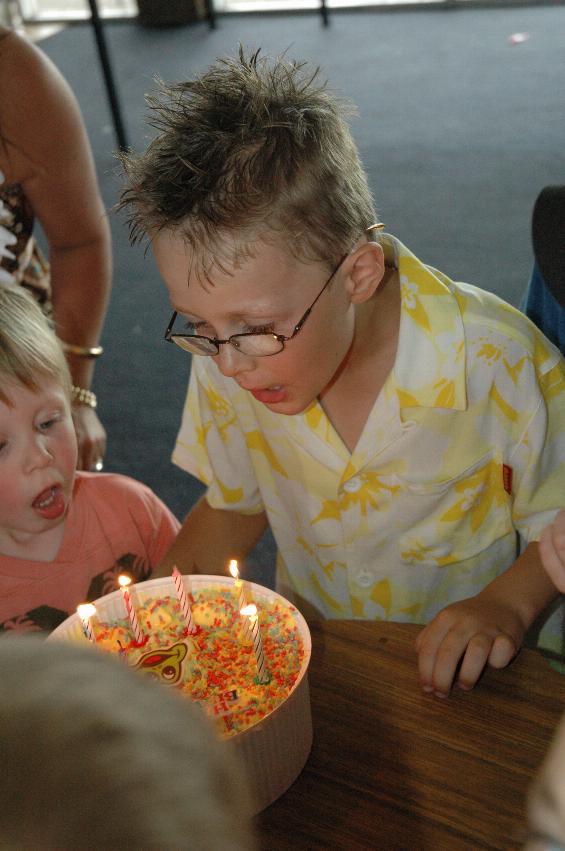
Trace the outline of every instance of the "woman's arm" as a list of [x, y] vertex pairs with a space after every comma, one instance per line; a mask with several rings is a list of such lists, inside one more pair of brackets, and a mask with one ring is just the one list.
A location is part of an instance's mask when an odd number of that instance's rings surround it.
[[[19, 182], [47, 238], [51, 270], [52, 298], [57, 333], [63, 341], [82, 347], [90, 347], [98, 344], [111, 286], [111, 239], [106, 213], [99, 191], [92, 153], [78, 104], [69, 86], [51, 61], [37, 48], [21, 36], [11, 32], [0, 40], [0, 132], [3, 142], [3, 158], [6, 182]], [[77, 427], [81, 444], [79, 465], [88, 469], [105, 451], [106, 435], [93, 409], [82, 405], [77, 408]], [[69, 354], [68, 358], [74, 385], [89, 389], [95, 360]]]

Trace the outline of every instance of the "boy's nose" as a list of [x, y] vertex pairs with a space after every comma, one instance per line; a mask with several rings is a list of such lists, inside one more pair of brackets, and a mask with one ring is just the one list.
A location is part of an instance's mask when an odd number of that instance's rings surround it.
[[228, 343], [220, 346], [220, 350], [214, 359], [221, 373], [226, 377], [235, 377], [243, 372], [249, 371], [253, 366], [253, 357], [243, 353]]
[[53, 461], [54, 457], [44, 437], [40, 435], [31, 439], [28, 445], [26, 457], [26, 464], [29, 469], [41, 468], [49, 465]]

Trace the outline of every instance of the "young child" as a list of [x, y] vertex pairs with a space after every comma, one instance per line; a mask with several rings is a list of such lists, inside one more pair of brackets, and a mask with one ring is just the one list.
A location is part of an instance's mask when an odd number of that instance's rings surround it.
[[565, 510], [561, 510], [557, 515], [553, 523], [548, 525], [542, 532], [539, 540], [540, 554], [543, 565], [556, 587], [563, 593], [565, 593]]
[[444, 697], [456, 678], [461, 688], [472, 688], [487, 663], [502, 668], [516, 654], [529, 627], [557, 596], [540, 563], [536, 538], [562, 502], [565, 455], [565, 369], [559, 353], [523, 315], [491, 294], [453, 281], [420, 261], [392, 235], [381, 233], [365, 174], [339, 102], [305, 64], [270, 61], [241, 51], [238, 58], [221, 59], [199, 78], [168, 87], [150, 100], [158, 133], [144, 153], [123, 158], [128, 181], [120, 206], [129, 208], [133, 240], [148, 234], [175, 311], [165, 335], [194, 356], [186, 408], [174, 455], [175, 463], [207, 484], [207, 492], [189, 514], [164, 566], [177, 562], [187, 571], [225, 572], [229, 557], [244, 557], [270, 523], [278, 547], [277, 588], [305, 610], [326, 617], [390, 619], [428, 624], [416, 640], [422, 688]]
[[0, 286], [0, 531], [0, 631], [51, 630], [73, 612], [77, 605], [115, 590], [118, 573], [127, 572], [136, 580], [146, 579], [172, 545], [179, 526], [175, 517], [147, 487], [126, 477], [112, 474], [76, 472], [77, 443], [71, 415], [70, 376], [62, 350], [38, 306], [23, 288]]
[[2, 754], [0, 833], [0, 847], [14, 851], [51, 851], [92, 849], [111, 851], [133, 849], [183, 851], [250, 851], [255, 847], [250, 828], [250, 809], [240, 773], [231, 756], [216, 738], [202, 712], [181, 696], [139, 675], [114, 659], [85, 646], [40, 641], [28, 636], [0, 642], [0, 750]]

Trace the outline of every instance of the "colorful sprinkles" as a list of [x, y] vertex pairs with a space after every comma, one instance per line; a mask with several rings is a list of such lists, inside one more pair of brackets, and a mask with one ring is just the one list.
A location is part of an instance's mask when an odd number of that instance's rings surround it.
[[302, 666], [304, 650], [291, 605], [267, 599], [258, 599], [259, 619], [264, 651], [271, 679], [266, 685], [257, 682], [257, 668], [252, 644], [237, 606], [232, 586], [214, 586], [202, 588], [189, 595], [194, 620], [198, 628], [196, 634], [189, 635], [178, 601], [173, 597], [150, 598], [135, 609], [144, 634], [150, 636], [147, 645], [141, 648], [135, 644], [128, 619], [123, 619], [110, 624], [99, 622], [92, 625], [96, 642], [103, 650], [119, 653], [131, 665], [177, 688], [199, 703], [216, 723], [221, 736], [227, 738], [253, 726], [284, 701], [294, 686]]

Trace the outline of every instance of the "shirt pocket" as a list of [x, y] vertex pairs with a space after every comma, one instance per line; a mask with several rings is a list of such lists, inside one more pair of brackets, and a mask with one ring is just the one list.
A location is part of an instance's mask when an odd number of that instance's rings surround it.
[[502, 460], [493, 453], [488, 453], [451, 479], [421, 482], [405, 478], [400, 480], [403, 508], [401, 516], [405, 520], [398, 534], [399, 556], [404, 563], [430, 565], [441, 567], [464, 561], [486, 550], [495, 542], [513, 532], [510, 498], [504, 487], [504, 470]]

